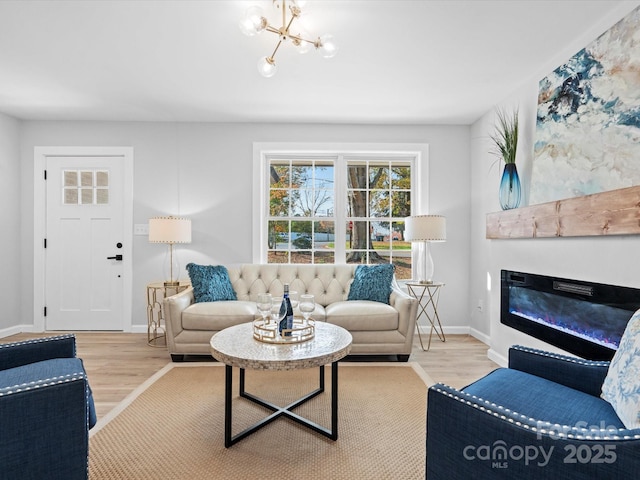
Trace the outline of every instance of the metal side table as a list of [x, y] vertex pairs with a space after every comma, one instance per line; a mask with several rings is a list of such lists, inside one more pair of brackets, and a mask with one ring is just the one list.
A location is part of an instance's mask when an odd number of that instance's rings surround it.
[[164, 322], [163, 302], [164, 298], [174, 295], [184, 290], [191, 285], [189, 281], [180, 281], [179, 285], [175, 286], [165, 286], [163, 282], [154, 282], [147, 285], [147, 305], [148, 327], [147, 331], [148, 337], [148, 345], [155, 347], [166, 347], [166, 332]]
[[[445, 284], [440, 282], [426, 283], [420, 283], [406, 282], [409, 294], [418, 299], [419, 305], [419, 310], [416, 323], [418, 330], [420, 343], [423, 351], [429, 351], [432, 338], [434, 331], [442, 342], [446, 341], [445, 335], [440, 321], [437, 309], [441, 289]], [[428, 344], [426, 350], [424, 347], [420, 322], [421, 316], [425, 316], [430, 325]]]

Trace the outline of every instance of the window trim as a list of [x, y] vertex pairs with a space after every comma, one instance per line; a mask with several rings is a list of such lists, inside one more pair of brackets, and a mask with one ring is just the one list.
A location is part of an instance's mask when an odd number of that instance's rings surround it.
[[[297, 157], [342, 157], [349, 160], [360, 158], [369, 159], [376, 156], [387, 158], [412, 156], [415, 160], [411, 187], [412, 191], [411, 216], [428, 212], [429, 194], [429, 145], [421, 143], [301, 143], [280, 142], [253, 142], [253, 163], [252, 262], [258, 264], [267, 263], [266, 238], [267, 232], [268, 204], [265, 200], [269, 186], [266, 174], [269, 158], [274, 156]], [[346, 172], [342, 172], [343, 168], [336, 168], [335, 173], [336, 196], [346, 194]], [[336, 218], [335, 229], [335, 237], [346, 235], [345, 225]], [[344, 251], [340, 252], [336, 249], [335, 256], [337, 264], [344, 264]], [[412, 247], [412, 264], [415, 265], [416, 257], [416, 250]]]

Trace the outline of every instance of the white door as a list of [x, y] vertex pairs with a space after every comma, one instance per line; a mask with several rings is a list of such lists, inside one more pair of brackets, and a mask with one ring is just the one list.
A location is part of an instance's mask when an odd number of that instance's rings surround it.
[[47, 330], [123, 330], [125, 316], [123, 310], [123, 286], [124, 264], [131, 261], [125, 254], [124, 237], [124, 160], [122, 156], [89, 157], [75, 156], [47, 156], [46, 161], [46, 208], [45, 293], [46, 316], [45, 321]]

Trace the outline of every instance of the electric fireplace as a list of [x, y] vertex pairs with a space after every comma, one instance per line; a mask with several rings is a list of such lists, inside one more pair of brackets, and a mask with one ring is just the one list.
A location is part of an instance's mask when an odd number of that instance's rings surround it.
[[501, 323], [516, 329], [571, 353], [590, 360], [610, 360], [619, 346], [620, 339], [629, 320], [634, 312], [640, 308], [640, 289], [581, 281], [512, 271], [501, 270]]

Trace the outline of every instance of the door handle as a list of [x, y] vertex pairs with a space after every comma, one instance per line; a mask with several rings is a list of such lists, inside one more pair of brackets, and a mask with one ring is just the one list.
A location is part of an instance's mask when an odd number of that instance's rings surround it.
[[122, 254], [118, 254], [116, 255], [111, 257], [107, 257], [107, 259], [110, 259], [118, 261], [122, 261], [123, 260], [123, 256]]

